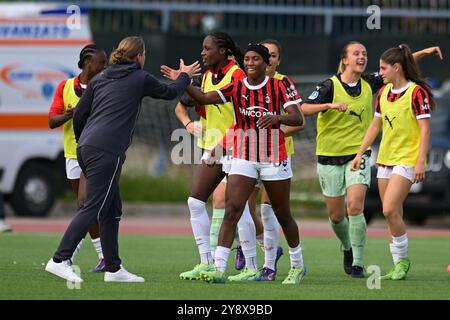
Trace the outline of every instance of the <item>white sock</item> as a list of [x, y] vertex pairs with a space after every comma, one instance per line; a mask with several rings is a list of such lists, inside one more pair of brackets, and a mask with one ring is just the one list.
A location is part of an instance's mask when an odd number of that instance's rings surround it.
[[303, 267], [303, 261], [301, 245], [299, 242], [299, 245], [295, 248], [293, 248], [289, 247], [290, 260], [291, 264], [291, 268], [298, 267]]
[[397, 237], [392, 237], [392, 242], [390, 245], [390, 249], [393, 259], [394, 265], [396, 265], [399, 259], [408, 257], [408, 238], [406, 232], [404, 235]]
[[73, 264], [75, 257], [81, 248], [82, 244], [83, 244], [84, 238], [82, 239], [81, 240], [75, 249], [75, 251], [73, 253], [71, 258], [70, 259], [70, 260]]
[[269, 269], [275, 270], [275, 265], [278, 243], [279, 236], [278, 227], [279, 225], [276, 217], [271, 205], [269, 204], [261, 204], [261, 215], [262, 221], [264, 228], [264, 250], [265, 258], [264, 267], [271, 268]]
[[226, 269], [228, 257], [230, 252], [230, 248], [223, 247], [221, 246], [217, 246], [215, 252], [215, 258], [214, 263], [216, 267], [220, 272], [224, 273]]
[[93, 245], [98, 255], [99, 259], [103, 259], [104, 257], [102, 251], [101, 242], [99, 237], [95, 239], [91, 239]]
[[210, 244], [210, 224], [205, 202], [199, 200], [192, 197], [189, 197], [187, 202], [189, 207], [190, 213], [191, 218], [190, 219], [193, 232], [195, 240], [199, 250], [200, 258], [202, 263], [210, 264], [213, 263]]
[[256, 231], [254, 222], [250, 213], [249, 207], [247, 202], [244, 209], [243, 213], [238, 223], [238, 230], [240, 243], [245, 259], [246, 267], [254, 271], [258, 271], [256, 256], [257, 256], [256, 247]]

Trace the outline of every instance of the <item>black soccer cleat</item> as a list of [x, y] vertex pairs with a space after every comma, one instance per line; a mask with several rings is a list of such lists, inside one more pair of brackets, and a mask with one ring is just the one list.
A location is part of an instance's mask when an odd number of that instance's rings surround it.
[[350, 250], [343, 250], [343, 262], [344, 270], [346, 274], [351, 275], [352, 273], [352, 267], [353, 259], [352, 248], [348, 249]]
[[351, 275], [352, 278], [364, 278], [364, 271], [363, 267], [357, 266], [352, 266]]

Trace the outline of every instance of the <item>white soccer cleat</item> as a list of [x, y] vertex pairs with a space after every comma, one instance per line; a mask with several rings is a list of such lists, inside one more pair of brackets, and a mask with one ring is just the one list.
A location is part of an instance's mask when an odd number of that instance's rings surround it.
[[129, 272], [121, 265], [121, 267], [118, 271], [114, 272], [105, 272], [104, 279], [105, 282], [145, 282], [145, 278], [136, 275]]
[[53, 261], [52, 257], [48, 262], [45, 268], [45, 272], [46, 271], [64, 279], [68, 281], [80, 283], [84, 281], [73, 271], [73, 270], [71, 266], [70, 260], [66, 260], [61, 262], [62, 263], [57, 263]]
[[0, 233], [4, 232], [8, 232], [12, 231], [12, 230], [9, 224], [8, 225], [4, 219], [0, 219]]

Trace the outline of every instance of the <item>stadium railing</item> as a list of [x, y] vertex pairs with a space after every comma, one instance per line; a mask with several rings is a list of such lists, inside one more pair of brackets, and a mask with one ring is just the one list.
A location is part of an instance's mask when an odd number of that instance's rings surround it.
[[[425, 34], [429, 33], [440, 34], [450, 34], [450, 0], [383, 0], [373, 1], [363, 0], [359, 1], [349, 0], [290, 0], [276, 1], [272, 0], [192, 1], [139, 1], [133, 0], [125, 2], [113, 0], [109, 1], [77, 1], [77, 3], [91, 10], [91, 22], [93, 31], [133, 31], [140, 30], [164, 32], [193, 33], [218, 28], [241, 32], [263, 32], [269, 34], [326, 35], [347, 33], [352, 34], [359, 33], [366, 28], [366, 20], [373, 12], [367, 8], [372, 5], [380, 6], [383, 28], [378, 31], [382, 34], [394, 32], [404, 34]], [[70, 3], [74, 1], [58, 1]]]

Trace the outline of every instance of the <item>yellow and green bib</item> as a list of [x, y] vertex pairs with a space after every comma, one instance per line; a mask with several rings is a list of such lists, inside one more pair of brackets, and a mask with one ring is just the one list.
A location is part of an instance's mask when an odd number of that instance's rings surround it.
[[[221, 105], [205, 105], [206, 119], [202, 117], [200, 119], [201, 124], [206, 128], [204, 135], [198, 139], [198, 146], [203, 149], [210, 150], [214, 148], [221, 140], [232, 125], [234, 121], [234, 110], [231, 101]], [[228, 70], [223, 79], [218, 84], [214, 85], [212, 80], [213, 74], [212, 72], [207, 72], [204, 76], [202, 83], [202, 89], [205, 93], [208, 92], [220, 89], [231, 82], [234, 71], [239, 68], [236, 64]]]
[[[288, 156], [292, 156], [295, 152], [293, 138], [292, 136], [285, 136], [285, 144], [286, 152]], [[275, 79], [282, 80], [286, 76], [277, 72], [274, 76]]]
[[[76, 151], [77, 147], [73, 126], [73, 120], [71, 119], [64, 123], [63, 128], [63, 132], [64, 154], [65, 158], [69, 158], [76, 159], [77, 155]], [[71, 78], [66, 81], [63, 92], [64, 110], [65, 112], [71, 104], [71, 108], [75, 108], [78, 103], [80, 98], [76, 95], [74, 87], [74, 82], [75, 78]]]
[[359, 96], [353, 97], [347, 93], [340, 80], [335, 75], [331, 78], [334, 87], [333, 94], [333, 103], [345, 103], [347, 106], [347, 110], [342, 112], [332, 109], [330, 109], [325, 112], [320, 112], [317, 119], [317, 141], [316, 154], [323, 156], [344, 156], [358, 153], [359, 148], [362, 143], [365, 133], [371, 122], [373, 117], [372, 106], [372, 90], [368, 82], [361, 78], [361, 92]]
[[389, 166], [401, 165], [416, 166], [419, 154], [420, 134], [420, 130], [418, 122], [412, 109], [412, 95], [417, 85], [413, 82], [404, 94], [397, 100], [393, 102], [389, 102], [387, 98], [393, 84], [387, 84], [380, 97], [380, 111], [382, 118], [382, 138], [378, 155], [377, 163]]

